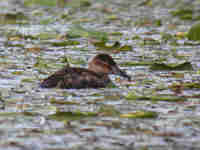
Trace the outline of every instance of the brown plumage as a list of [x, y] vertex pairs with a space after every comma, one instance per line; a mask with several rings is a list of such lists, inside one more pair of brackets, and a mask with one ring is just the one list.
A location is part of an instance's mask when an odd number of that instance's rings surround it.
[[130, 77], [123, 71], [119, 68], [112, 58], [112, 57], [106, 54], [98, 54], [90, 61], [88, 65], [88, 69], [71, 67], [67, 66], [51, 75], [45, 79], [40, 83], [40, 87], [45, 88], [52, 88], [56, 87], [59, 88], [71, 89], [92, 88], [102, 88], [107, 86], [111, 81], [108, 75], [111, 74], [115, 74], [128, 78], [130, 81]]

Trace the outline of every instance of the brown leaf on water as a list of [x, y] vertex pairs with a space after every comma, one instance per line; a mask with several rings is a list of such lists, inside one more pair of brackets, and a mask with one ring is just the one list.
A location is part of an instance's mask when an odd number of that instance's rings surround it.
[[21, 75], [25, 73], [22, 71], [15, 71], [11, 73], [14, 75]]
[[196, 82], [183, 82], [185, 83], [179, 82], [181, 83], [174, 83], [169, 86], [170, 89], [172, 90], [176, 90], [181, 88], [182, 89], [199, 89], [200, 87], [200, 83]]
[[14, 37], [9, 37], [8, 40], [11, 41], [19, 41], [23, 40], [23, 38], [19, 36], [12, 36]]
[[137, 131], [142, 132], [145, 134], [150, 135], [156, 136], [169, 137], [169, 136], [176, 137], [182, 137], [183, 135], [183, 133], [181, 133], [173, 131], [162, 131], [164, 132], [160, 131], [159, 132], [148, 129], [137, 129]]
[[158, 136], [166, 136], [164, 137], [168, 136], [177, 137], [181, 137], [184, 135], [182, 133], [174, 132], [170, 131], [168, 132], [163, 132], [153, 133], [153, 135]]
[[97, 126], [102, 126], [110, 128], [120, 128], [121, 124], [121, 122], [116, 120], [117, 121], [98, 121], [94, 124]]
[[184, 78], [184, 73], [171, 72], [171, 76], [177, 78]]
[[27, 51], [25, 52], [38, 53], [42, 50], [40, 49], [42, 48], [35, 46], [34, 47], [26, 48]]
[[187, 33], [186, 35], [186, 32], [178, 32], [174, 35], [176, 35], [176, 37], [181, 38], [181, 39], [186, 37]]
[[81, 131], [88, 132], [95, 131], [95, 129], [93, 128], [83, 128], [79, 130]]

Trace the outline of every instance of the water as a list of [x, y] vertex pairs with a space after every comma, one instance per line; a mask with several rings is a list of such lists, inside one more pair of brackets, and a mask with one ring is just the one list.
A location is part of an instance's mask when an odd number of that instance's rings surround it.
[[[190, 5], [198, 9], [197, 1], [190, 2], [184, 1], [163, 1], [153, 0], [143, 5], [141, 1], [133, 0], [104, 1], [98, 0], [90, 0], [90, 6], [74, 5], [70, 4], [62, 9], [57, 6], [46, 6], [42, 4], [25, 6], [26, 1], [1, 0], [0, 4], [1, 10], [0, 25], [0, 90], [2, 99], [0, 117], [0, 128], [1, 136], [0, 149], [30, 149], [34, 150], [73, 149], [134, 149], [138, 150], [145, 149], [172, 149], [176, 150], [199, 149], [199, 138], [200, 134], [199, 123], [199, 87], [181, 87], [182, 83], [198, 83], [199, 75], [198, 50], [199, 46], [190, 41], [193, 45], [185, 45], [187, 38], [175, 38], [176, 32], [187, 32], [195, 20], [182, 20], [171, 15], [169, 11], [178, 9], [182, 5]], [[86, 61], [99, 52], [108, 52], [122, 68], [126, 70], [134, 81], [128, 82], [116, 76], [111, 76], [112, 80], [118, 86], [114, 88], [70, 90], [56, 89], [42, 89], [37, 85], [45, 77], [66, 65], [62, 60], [63, 56], [72, 58], [71, 66], [87, 67]], [[119, 51], [100, 48], [100, 51], [92, 43], [93, 37], [84, 34], [74, 39], [66, 36], [74, 24], [81, 24], [82, 27], [99, 31], [103, 31], [110, 34], [119, 32], [119, 35], [109, 35], [109, 42], [119, 41], [123, 45], [133, 46], [131, 51]], [[157, 71], [151, 70], [149, 65], [122, 65], [126, 62], [153, 62], [157, 60], [163, 60], [178, 63], [184, 61], [191, 62], [194, 69], [181, 71]], [[150, 96], [160, 94], [165, 94], [187, 98], [186, 102], [147, 101], [137, 100], [128, 102], [125, 98], [130, 91], [140, 95]], [[49, 117], [58, 111], [65, 112], [96, 112], [97, 116], [72, 119], [68, 116], [60, 121]], [[130, 118], [121, 118], [119, 114], [125, 114], [143, 110], [157, 112], [158, 117], [149, 119], [145, 118], [134, 119]], [[69, 39], [79, 41], [80, 45], [59, 47], [52, 46], [53, 42]], [[163, 33], [173, 35], [166, 43], [162, 38]], [[16, 14], [21, 11], [25, 19], [20, 19], [19, 15], [13, 16], [9, 14]], [[178, 83], [175, 90], [170, 87], [173, 83]], [[161, 25], [156, 25], [157, 20], [161, 20]], [[155, 40], [160, 44], [154, 44]], [[101, 112], [102, 108], [108, 108]]]

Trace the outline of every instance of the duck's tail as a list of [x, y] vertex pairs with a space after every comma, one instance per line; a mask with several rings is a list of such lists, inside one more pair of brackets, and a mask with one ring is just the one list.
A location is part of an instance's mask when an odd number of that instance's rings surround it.
[[52, 88], [57, 87], [60, 80], [60, 79], [53, 75], [45, 79], [40, 83], [40, 87], [43, 88]]

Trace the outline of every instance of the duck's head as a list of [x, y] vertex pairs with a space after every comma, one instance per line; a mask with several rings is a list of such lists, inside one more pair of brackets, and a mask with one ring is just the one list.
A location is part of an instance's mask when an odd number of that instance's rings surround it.
[[119, 75], [128, 79], [129, 80], [131, 79], [130, 76], [127, 75], [126, 72], [120, 69], [115, 62], [112, 57], [107, 54], [99, 54], [97, 55], [93, 58], [92, 59], [89, 63], [88, 65], [88, 69], [95, 72], [99, 74], [114, 74]]

